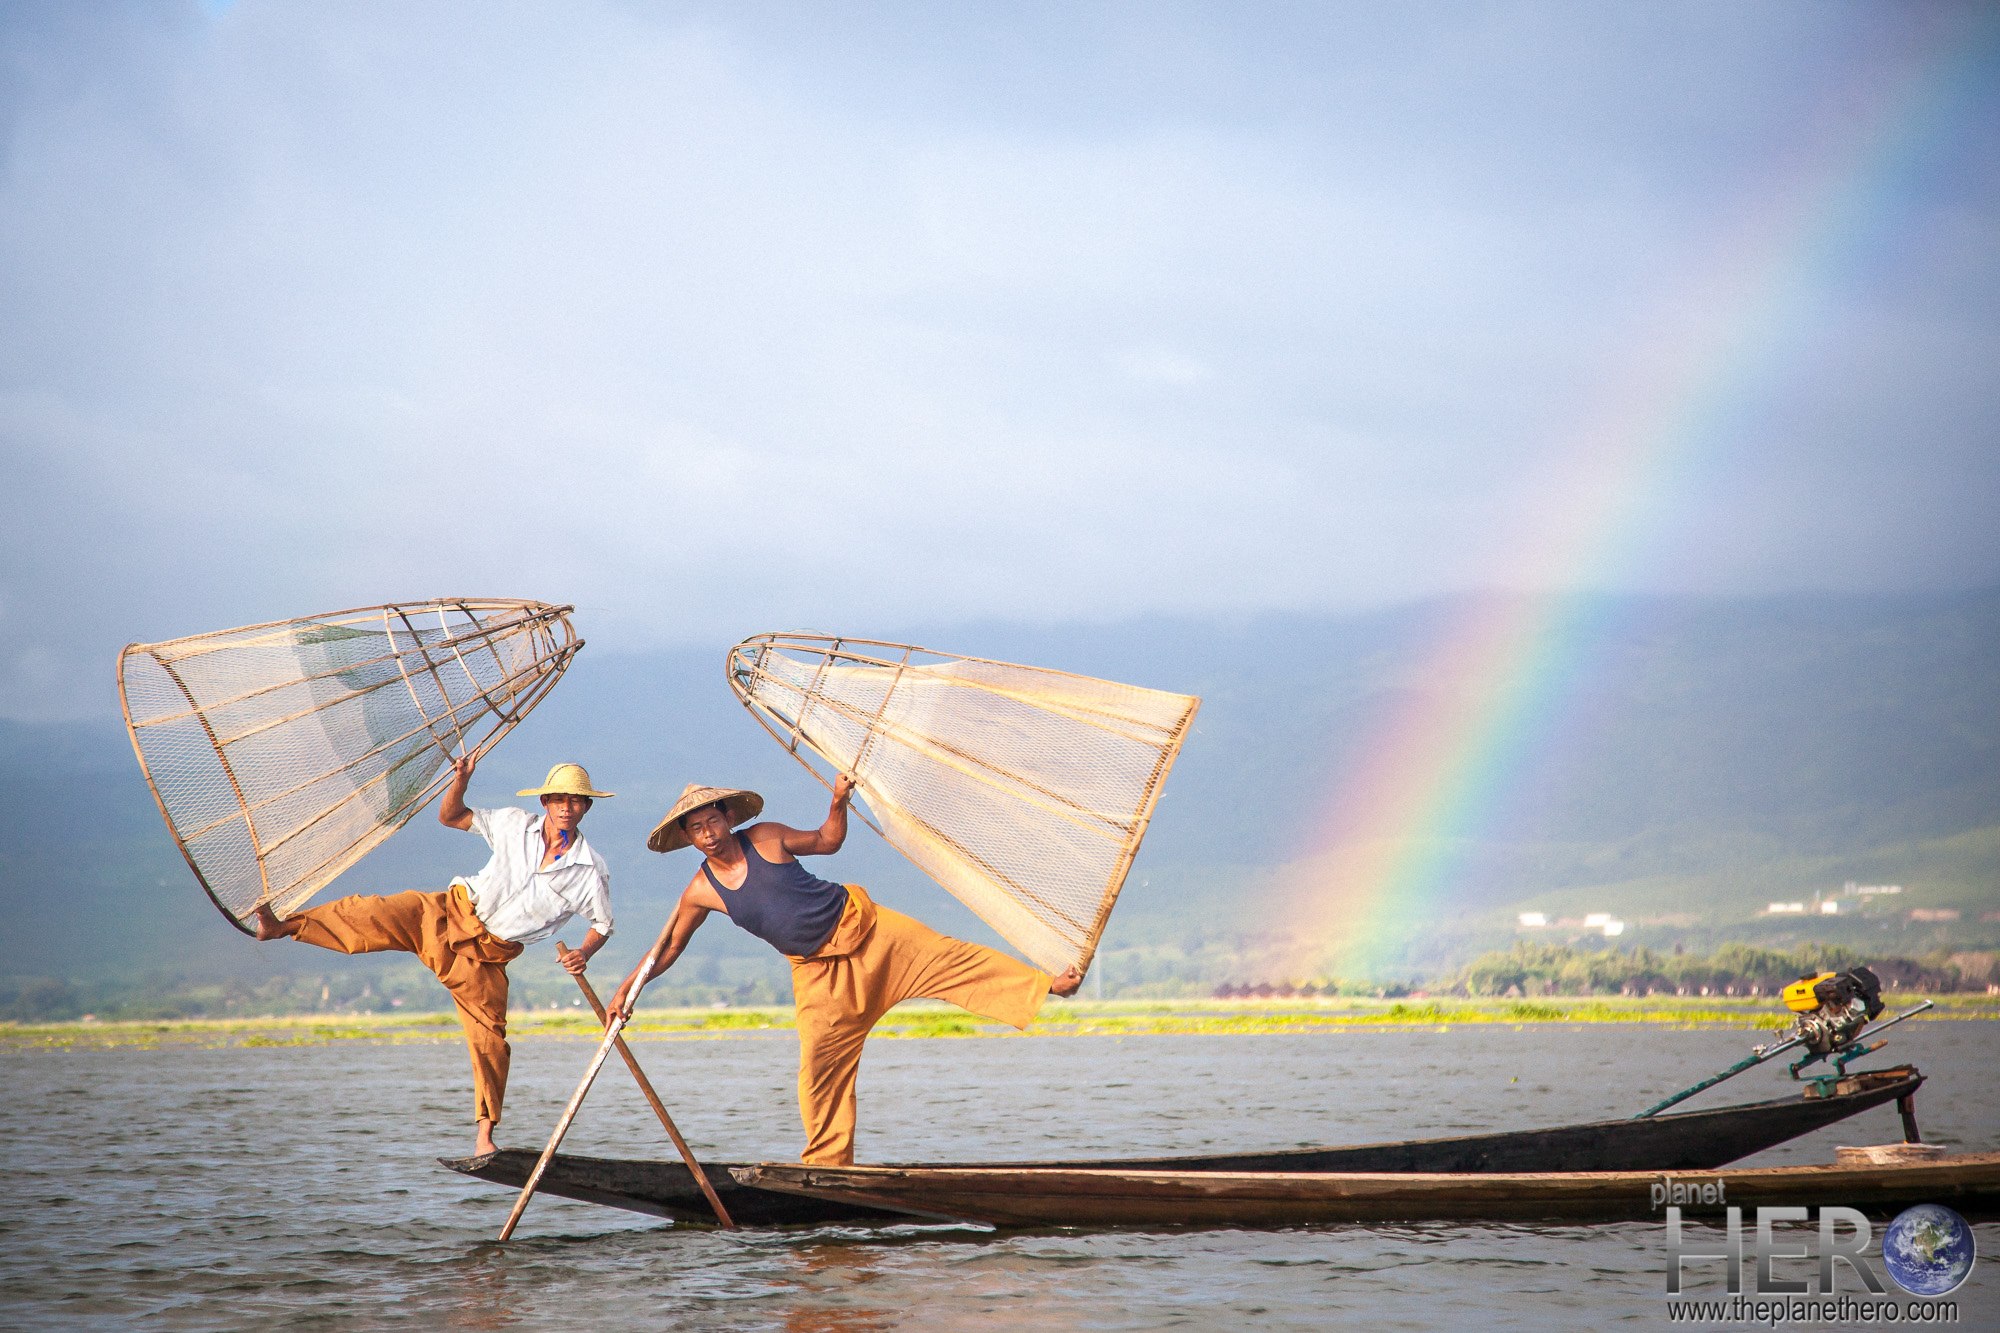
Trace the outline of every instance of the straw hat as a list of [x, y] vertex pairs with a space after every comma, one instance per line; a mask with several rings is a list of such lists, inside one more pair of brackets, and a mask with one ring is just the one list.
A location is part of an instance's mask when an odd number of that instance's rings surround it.
[[679, 821], [686, 815], [705, 806], [722, 803], [732, 829], [755, 818], [764, 808], [763, 798], [755, 792], [689, 784], [649, 837], [646, 844], [652, 851], [664, 853], [691, 845]]
[[559, 763], [550, 769], [542, 786], [518, 791], [518, 796], [577, 795], [595, 799], [611, 797], [613, 793], [593, 789], [589, 775], [581, 765], [570, 763]]

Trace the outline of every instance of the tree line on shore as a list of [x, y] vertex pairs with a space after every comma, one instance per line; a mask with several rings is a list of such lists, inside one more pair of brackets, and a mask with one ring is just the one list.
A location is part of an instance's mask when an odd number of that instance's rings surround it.
[[1419, 993], [1491, 997], [1520, 996], [1757, 996], [1774, 994], [1803, 975], [1869, 965], [1889, 989], [1925, 993], [2000, 992], [2000, 955], [1990, 952], [1935, 953], [1918, 958], [1871, 958], [1844, 946], [1811, 944], [1784, 951], [1728, 942], [1710, 953], [1662, 952], [1643, 947], [1628, 951], [1583, 949], [1522, 941], [1507, 950], [1484, 953], [1453, 974], [1426, 985], [1328, 980], [1276, 983], [1226, 983], [1212, 992], [1218, 998], [1277, 998], [1350, 995], [1401, 996]]
[[[68, 1021], [92, 1017], [110, 1021], [161, 1021], [316, 1014], [425, 1013], [450, 1011], [452, 999], [422, 964], [413, 963], [314, 975], [287, 975], [256, 980], [239, 978], [201, 979], [167, 973], [88, 980], [30, 976], [0, 977], [0, 1022], [34, 1023]], [[676, 977], [675, 984], [654, 983], [647, 992], [654, 1005], [741, 1006], [789, 1003], [790, 993], [759, 976], [725, 977], [711, 983]], [[553, 966], [521, 969], [522, 975], [511, 979], [509, 1008], [515, 1010], [587, 1012], [574, 981]], [[592, 974], [602, 994], [616, 984], [616, 973]]]
[[[1917, 957], [1870, 957], [1840, 945], [1810, 945], [1783, 951], [1730, 942], [1710, 952], [1597, 949], [1523, 942], [1507, 950], [1484, 953], [1452, 973], [1397, 983], [1327, 978], [1212, 982], [1184, 973], [1151, 975], [1121, 955], [1099, 960], [1112, 974], [1104, 998], [1245, 998], [1460, 996], [1770, 996], [1803, 973], [1868, 965], [1894, 990], [1935, 993], [2000, 992], [2000, 956], [1993, 952], [1937, 952]], [[200, 979], [158, 974], [89, 981], [36, 977], [0, 978], [0, 1021], [43, 1022], [84, 1018], [160, 1020], [324, 1013], [418, 1013], [449, 1010], [449, 997], [424, 968], [410, 965], [262, 979]], [[791, 999], [784, 979], [748, 960], [734, 960], [662, 979], [647, 990], [651, 1004], [662, 1006], [734, 1007], [784, 1005]], [[523, 968], [511, 988], [510, 1007], [540, 1011], [581, 1009], [575, 983], [552, 965]], [[1254, 957], [1237, 957], [1236, 966], [1257, 966]]]

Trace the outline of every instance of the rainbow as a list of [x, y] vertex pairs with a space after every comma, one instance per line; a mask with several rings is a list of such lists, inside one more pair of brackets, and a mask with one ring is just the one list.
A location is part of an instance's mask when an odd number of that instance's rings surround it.
[[[1822, 287], [1891, 233], [1895, 187], [1937, 155], [1941, 139], [1972, 133], [1965, 107], [1994, 68], [1996, 23], [1941, 29], [1924, 48], [1826, 120], [1829, 128], [1717, 249], [1718, 261], [1619, 362], [1627, 368], [1560, 450], [1567, 460], [1547, 511], [1530, 517], [1504, 563], [1543, 587], [1570, 590], [1613, 584], [1643, 569], [1643, 559], [1729, 426], [1743, 419], [1812, 314]], [[1402, 944], [1445, 913], [1462, 881], [1464, 855], [1494, 823], [1508, 791], [1554, 733], [1574, 684], [1586, 676], [1607, 636], [1605, 602], [1584, 591], [1478, 595], [1467, 599], [1423, 653], [1409, 701], [1380, 720], [1309, 821], [1310, 839], [1284, 871], [1298, 924], [1293, 969], [1354, 978], [1379, 974]]]

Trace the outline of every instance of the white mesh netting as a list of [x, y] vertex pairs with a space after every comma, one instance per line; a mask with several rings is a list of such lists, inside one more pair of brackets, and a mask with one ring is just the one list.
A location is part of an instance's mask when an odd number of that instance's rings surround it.
[[856, 773], [864, 816], [888, 841], [1037, 965], [1052, 972], [1088, 964], [1142, 838], [1160, 790], [1198, 709], [1198, 698], [1043, 669], [950, 655], [905, 645], [808, 635], [758, 635], [733, 647], [726, 662], [729, 683], [754, 716], [820, 779], [805, 750], [836, 771]]
[[133, 746], [177, 844], [214, 902], [238, 925], [264, 900], [282, 915], [295, 910], [392, 833], [445, 786], [454, 754], [482, 755], [541, 699], [581, 646], [564, 608], [516, 600], [447, 599], [349, 610], [128, 647], [119, 656], [119, 685]]

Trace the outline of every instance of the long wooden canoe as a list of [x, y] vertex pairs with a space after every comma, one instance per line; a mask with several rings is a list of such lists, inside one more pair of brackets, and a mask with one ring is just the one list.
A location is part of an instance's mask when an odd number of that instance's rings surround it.
[[1595, 1221], [1663, 1219], [1670, 1198], [1692, 1216], [1774, 1205], [1849, 1206], [1880, 1215], [1916, 1203], [1938, 1202], [1980, 1215], [2000, 1203], [2000, 1153], [1982, 1153], [1907, 1164], [1804, 1166], [1689, 1172], [1631, 1171], [1530, 1173], [1398, 1173], [1190, 1172], [1037, 1168], [823, 1167], [772, 1163], [733, 1169], [740, 1184], [828, 1201], [895, 1210], [915, 1218], [1016, 1227], [1265, 1227], [1323, 1223], [1386, 1223], [1440, 1220]]
[[[1843, 1078], [1832, 1096], [1806, 1095], [1650, 1118], [1609, 1120], [1553, 1128], [1398, 1142], [1214, 1155], [1120, 1159], [958, 1164], [965, 1167], [1139, 1170], [1169, 1172], [1257, 1172], [1520, 1173], [1630, 1169], [1685, 1171], [1718, 1167], [1914, 1093], [1924, 1078], [1913, 1066], [1901, 1066]], [[542, 1192], [701, 1225], [714, 1219], [686, 1167], [678, 1161], [616, 1159], [557, 1154], [540, 1185]], [[772, 1226], [899, 1221], [903, 1215], [858, 1203], [804, 1196], [740, 1183], [730, 1173], [748, 1163], [703, 1163], [729, 1212], [744, 1226]], [[448, 1168], [509, 1189], [521, 1189], [539, 1154], [511, 1148], [480, 1157], [439, 1160]]]

